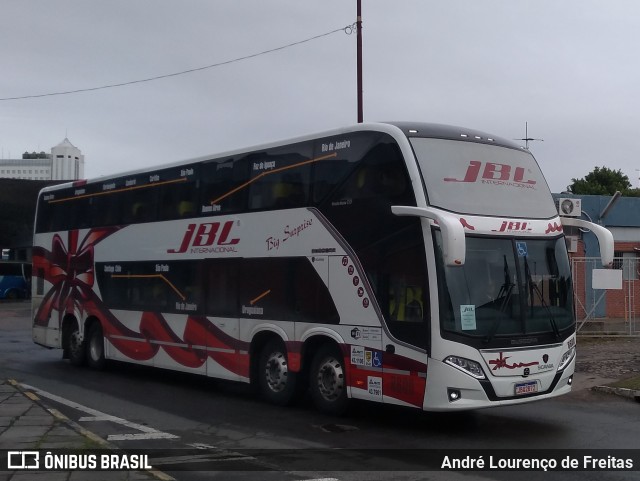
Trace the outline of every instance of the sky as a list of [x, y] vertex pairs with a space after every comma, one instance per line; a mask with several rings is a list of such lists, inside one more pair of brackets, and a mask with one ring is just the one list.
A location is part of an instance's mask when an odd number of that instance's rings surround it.
[[[356, 21], [356, 0], [0, 0], [0, 158], [20, 158], [24, 151], [47, 151], [66, 137], [85, 154], [85, 175], [90, 178], [183, 160], [345, 126], [357, 123], [356, 76], [356, 36], [342, 30]], [[640, 186], [637, 129], [640, 124], [640, 63], [636, 52], [640, 42], [640, 1], [633, 0], [362, 0], [364, 122], [395, 120], [434, 122], [468, 127], [513, 140], [527, 136], [539, 139], [529, 144], [553, 192], [563, 192], [574, 178], [582, 178], [598, 166], [623, 171], [634, 187]], [[8, 100], [12, 98], [94, 88], [162, 76], [218, 64], [223, 65], [151, 81], [72, 94]], [[314, 40], [278, 49], [317, 36]]]

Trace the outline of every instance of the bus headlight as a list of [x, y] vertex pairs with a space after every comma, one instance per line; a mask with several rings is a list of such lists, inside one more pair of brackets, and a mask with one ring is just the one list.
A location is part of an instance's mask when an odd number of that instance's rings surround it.
[[569, 363], [574, 359], [576, 353], [575, 351], [575, 347], [572, 347], [572, 348], [565, 352], [562, 356], [557, 371], [561, 371], [566, 368]]
[[477, 379], [485, 379], [485, 375], [483, 370], [481, 366], [478, 362], [457, 356], [449, 356], [443, 361], [446, 363], [468, 374]]

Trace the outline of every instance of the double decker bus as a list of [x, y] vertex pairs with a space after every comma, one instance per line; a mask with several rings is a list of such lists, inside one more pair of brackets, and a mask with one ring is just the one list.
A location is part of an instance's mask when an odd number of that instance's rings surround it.
[[468, 129], [425, 123], [364, 124], [276, 143], [113, 176], [44, 188], [39, 195], [35, 225], [32, 292], [34, 342], [58, 349], [74, 364], [100, 368], [110, 359], [254, 384], [267, 401], [284, 406], [307, 389], [317, 408], [328, 413], [343, 413], [350, 398], [435, 410], [461, 410], [513, 404], [553, 397], [570, 391], [575, 365], [576, 334], [570, 270], [562, 223], [593, 229], [598, 237], [605, 266], [613, 261], [613, 238], [607, 230], [579, 219], [560, 218], [544, 177], [532, 155], [515, 143]]

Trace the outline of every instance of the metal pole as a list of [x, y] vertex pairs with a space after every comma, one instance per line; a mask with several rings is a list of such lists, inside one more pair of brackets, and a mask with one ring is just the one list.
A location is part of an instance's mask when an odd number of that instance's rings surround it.
[[357, 29], [357, 92], [358, 114], [357, 112], [358, 123], [363, 123], [363, 98], [362, 75], [362, 23], [361, 0], [357, 0], [357, 23], [356, 21]]

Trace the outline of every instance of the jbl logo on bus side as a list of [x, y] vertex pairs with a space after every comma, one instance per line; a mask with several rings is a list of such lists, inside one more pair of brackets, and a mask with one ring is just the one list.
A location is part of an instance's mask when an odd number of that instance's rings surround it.
[[445, 178], [444, 181], [449, 182], [458, 182], [473, 183], [478, 181], [479, 179], [493, 181], [511, 181], [517, 183], [534, 185], [537, 181], [533, 180], [525, 180], [525, 168], [521, 167], [513, 167], [509, 165], [489, 162], [484, 163], [484, 169], [482, 161], [469, 161], [469, 165], [463, 179], [449, 178]]
[[232, 246], [238, 244], [240, 240], [239, 238], [229, 238], [235, 221], [227, 221], [223, 223], [218, 222], [195, 224], [189, 224], [178, 249], [168, 249], [167, 252], [173, 254], [186, 252], [190, 248], [209, 248], [213, 246]]

